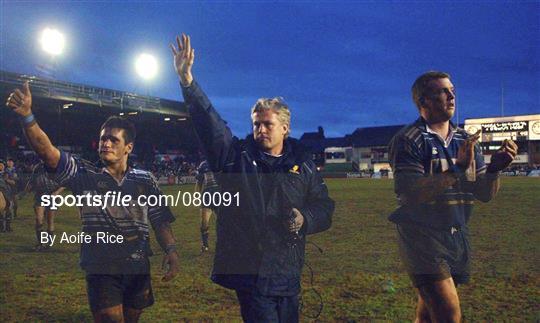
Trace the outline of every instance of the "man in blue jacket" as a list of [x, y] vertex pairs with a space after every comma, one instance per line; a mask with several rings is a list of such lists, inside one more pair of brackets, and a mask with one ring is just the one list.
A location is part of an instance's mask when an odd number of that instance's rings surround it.
[[328, 196], [327, 188], [311, 159], [311, 154], [303, 149], [297, 140], [288, 138], [290, 127], [290, 113], [286, 104], [279, 98], [258, 100], [251, 111], [253, 134], [242, 140], [232, 136], [231, 132], [193, 77], [191, 71], [194, 60], [194, 51], [191, 47], [189, 36], [182, 35], [182, 40], [177, 36], [177, 48], [171, 44], [175, 68], [180, 80], [184, 98], [190, 109], [190, 114], [196, 131], [202, 143], [211, 169], [215, 174], [222, 193], [238, 194], [231, 205], [217, 205], [217, 237], [212, 280], [224, 287], [235, 290], [241, 307], [242, 318], [247, 322], [297, 322], [299, 318], [299, 306], [300, 278], [304, 260], [305, 236], [326, 230], [330, 227], [334, 203]]

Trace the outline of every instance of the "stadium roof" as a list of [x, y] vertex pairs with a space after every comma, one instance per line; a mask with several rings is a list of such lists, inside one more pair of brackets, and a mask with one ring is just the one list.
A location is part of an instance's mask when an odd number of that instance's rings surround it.
[[306, 147], [310, 148], [312, 152], [316, 153], [320, 153], [324, 152], [324, 149], [328, 147], [350, 147], [351, 145], [350, 135], [343, 137], [328, 138], [316, 139], [311, 139], [312, 136], [307, 136], [308, 138], [306, 140], [306, 136], [303, 135], [300, 140]]
[[532, 114], [530, 115], [520, 115], [500, 117], [475, 118], [466, 119], [464, 124], [472, 124], [502, 122], [506, 122], [527, 121], [536, 120], [540, 119], [540, 114]]
[[387, 146], [392, 138], [404, 125], [394, 125], [392, 126], [384, 126], [374, 127], [358, 128], [351, 134], [353, 147], [366, 147]]
[[300, 138], [300, 140], [321, 140], [325, 139], [324, 135], [318, 132], [305, 132]]
[[[82, 149], [89, 149], [97, 139], [101, 124], [111, 115], [121, 115], [133, 122], [137, 128], [136, 151], [156, 149], [162, 151], [170, 149], [185, 148], [194, 149], [198, 145], [198, 141], [187, 113], [184, 103], [131, 93], [60, 81], [13, 73], [0, 70], [0, 95], [5, 98], [16, 88], [20, 88], [25, 81], [30, 81], [33, 98], [33, 105], [32, 109], [41, 126], [51, 139], [55, 145], [62, 146], [82, 147]], [[8, 141], [15, 137], [24, 138], [16, 115], [8, 109], [0, 109], [0, 152], [4, 150]], [[22, 139], [21, 146], [26, 143]]]
[[358, 128], [351, 134], [343, 137], [327, 138], [317, 132], [311, 132], [305, 133], [301, 136], [300, 141], [314, 152], [322, 152], [325, 148], [332, 147], [368, 147], [387, 146], [391, 138], [405, 125], [394, 125], [390, 126], [382, 126], [374, 127]]
[[132, 111], [147, 112], [177, 117], [188, 117], [187, 109], [183, 102], [174, 101], [150, 96], [110, 89], [101, 88], [92, 86], [21, 74], [0, 70], [0, 92], [4, 94], [11, 92], [14, 88], [19, 87], [26, 81], [30, 82], [32, 93], [34, 97], [82, 104], [108, 108], [112, 109], [109, 113], [119, 113], [123, 111], [127, 112]]
[[351, 139], [350, 135], [348, 135], [344, 137], [328, 138], [324, 139], [324, 148], [331, 147], [347, 147], [351, 146]]
[[317, 132], [305, 132], [300, 138], [300, 140], [321, 140], [325, 139], [325, 137], [324, 130], [322, 126], [319, 126]]

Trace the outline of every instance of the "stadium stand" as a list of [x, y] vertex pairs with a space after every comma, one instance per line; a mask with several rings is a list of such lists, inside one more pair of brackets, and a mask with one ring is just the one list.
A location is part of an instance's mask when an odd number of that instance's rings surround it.
[[[183, 102], [169, 100], [127, 92], [25, 75], [0, 70], [0, 92], [4, 98], [15, 88], [21, 86], [24, 81], [30, 81], [34, 99], [34, 112], [44, 130], [49, 134], [54, 143], [63, 149], [80, 155], [85, 159], [97, 161], [96, 151], [98, 143], [97, 130], [106, 118], [112, 115], [122, 115], [134, 122], [138, 131], [137, 141], [131, 161], [139, 167], [150, 170], [158, 177], [191, 177], [201, 160], [199, 149], [198, 140], [186, 140], [186, 138], [197, 138], [191, 124], [187, 110]], [[394, 135], [403, 125], [356, 128], [353, 132], [342, 137], [326, 138], [323, 127], [319, 126], [316, 132], [306, 132], [299, 139], [311, 151], [316, 165], [325, 170], [324, 174], [339, 173], [346, 178], [350, 172], [365, 173], [371, 175], [380, 172], [384, 174], [389, 169], [387, 144]], [[36, 158], [27, 146], [15, 115], [6, 109], [0, 109], [0, 159], [5, 159], [9, 156], [15, 159], [21, 170], [25, 170], [36, 162]], [[526, 175], [532, 170], [538, 169], [540, 164], [540, 140], [533, 136], [522, 133], [517, 141], [521, 151], [529, 155], [513, 165], [505, 174], [509, 175]], [[499, 121], [510, 122], [525, 120], [529, 123], [528, 128], [523, 130], [531, 134], [536, 130], [534, 120], [540, 119], [539, 115], [527, 116], [507, 117], [503, 120], [492, 119], [488, 120], [479, 119], [473, 122], [478, 128], [486, 120], [491, 128]], [[325, 163], [327, 158], [341, 149], [345, 158], [341, 166], [339, 162]], [[492, 145], [486, 143], [484, 149], [489, 149]]]

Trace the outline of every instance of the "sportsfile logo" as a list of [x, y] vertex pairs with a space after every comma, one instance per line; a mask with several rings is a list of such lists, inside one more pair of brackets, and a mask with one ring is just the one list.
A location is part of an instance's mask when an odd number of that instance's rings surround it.
[[80, 195], [41, 195], [40, 206], [56, 210], [61, 206], [96, 207], [103, 209], [110, 207], [133, 207], [137, 206], [144, 207], [159, 207], [163, 206], [170, 207], [174, 207], [179, 205], [201, 207], [239, 206], [240, 202], [240, 196], [239, 192], [234, 193], [228, 192], [186, 192], [178, 191], [176, 195], [138, 195], [135, 200], [131, 195], [120, 192], [109, 191], [104, 194], [99, 194], [90, 192]]

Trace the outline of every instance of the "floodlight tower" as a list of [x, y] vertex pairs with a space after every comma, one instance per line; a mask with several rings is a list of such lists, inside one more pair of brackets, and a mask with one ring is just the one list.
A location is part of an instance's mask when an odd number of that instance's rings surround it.
[[48, 54], [50, 58], [51, 65], [51, 73], [52, 78], [55, 78], [56, 70], [56, 58], [63, 53], [65, 46], [65, 37], [61, 32], [56, 29], [47, 27], [41, 33], [39, 41], [41, 45], [42, 50]]
[[[138, 75], [142, 78], [144, 82], [145, 94], [149, 100], [149, 84], [152, 79], [157, 75], [158, 69], [158, 64], [156, 59], [153, 55], [146, 53], [142, 53], [136, 58], [135, 63], [135, 69]], [[145, 104], [145, 110], [147, 107], [147, 101]]]
[[[48, 76], [54, 79], [56, 78], [56, 68], [57, 70], [56, 58], [63, 53], [65, 45], [65, 38], [63, 34], [56, 29], [47, 27], [41, 33], [39, 41], [41, 45], [42, 50], [48, 54], [49, 54], [50, 66], [44, 66], [42, 72]], [[59, 104], [57, 108], [58, 122], [57, 132], [56, 136], [56, 140], [57, 144], [61, 144], [62, 130], [62, 104]]]

